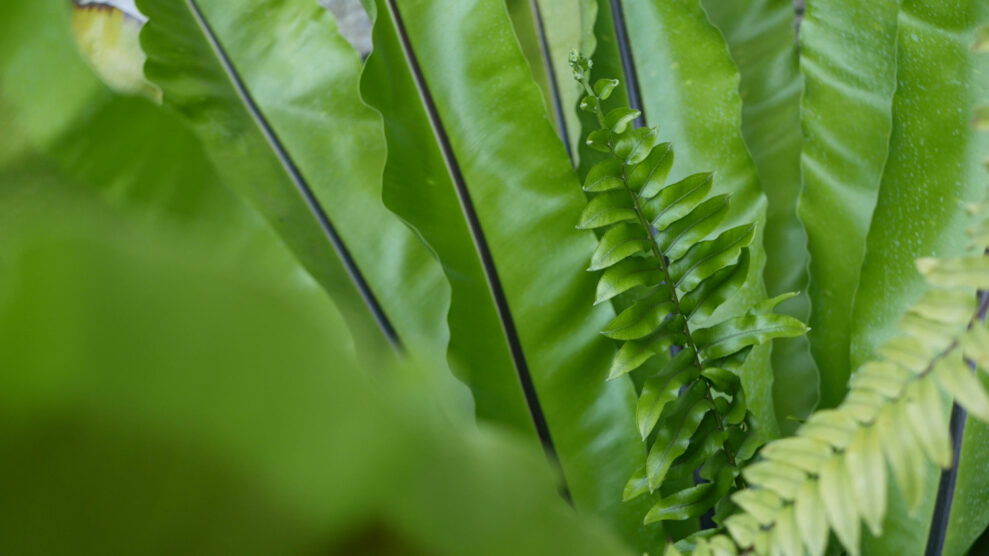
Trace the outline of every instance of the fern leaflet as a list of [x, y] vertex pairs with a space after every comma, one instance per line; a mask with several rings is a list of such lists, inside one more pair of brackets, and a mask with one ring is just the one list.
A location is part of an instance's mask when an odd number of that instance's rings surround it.
[[[862, 520], [874, 535], [880, 536], [886, 511], [887, 484], [894, 480], [911, 508], [916, 509], [922, 500], [928, 460], [946, 469], [953, 464], [948, 420], [942, 392], [980, 420], [989, 421], [989, 395], [972, 367], [989, 374], [989, 332], [984, 323], [989, 297], [989, 258], [983, 255], [989, 233], [989, 202], [972, 206], [972, 212], [981, 216], [971, 230], [973, 254], [966, 257], [917, 260], [917, 267], [931, 286], [922, 299], [900, 320], [899, 335], [886, 342], [880, 350], [881, 359], [865, 364], [851, 377], [849, 392], [838, 409], [818, 411], [791, 437], [770, 442], [761, 451], [759, 459], [741, 472], [749, 486], [731, 497], [741, 510], [722, 521], [727, 533], [709, 529], [668, 548], [667, 554], [680, 554], [681, 548], [697, 554], [733, 554], [750, 551], [757, 554], [818, 555], [825, 553], [830, 530], [850, 554], [859, 554]], [[975, 289], [984, 292], [976, 303]], [[887, 462], [893, 476], [887, 478]]]
[[693, 519], [707, 512], [733, 489], [745, 486], [739, 470], [758, 448], [759, 437], [752, 433], [751, 418], [737, 373], [752, 347], [775, 338], [797, 336], [807, 331], [803, 322], [771, 311], [787, 295], [766, 301], [741, 314], [720, 317], [715, 311], [738, 291], [749, 273], [749, 245], [755, 236], [754, 223], [729, 228], [723, 225], [729, 210], [729, 195], [712, 195], [713, 174], [696, 174], [674, 183], [666, 183], [673, 161], [673, 148], [667, 143], [659, 144], [657, 130], [632, 126], [641, 113], [624, 105], [606, 111], [604, 105], [619, 81], [605, 78], [590, 86], [590, 61], [574, 52], [570, 60], [576, 77], [586, 93], [580, 108], [596, 116], [600, 128], [588, 134], [587, 145], [610, 156], [590, 169], [583, 188], [591, 196], [577, 227], [603, 231], [588, 270], [603, 271], [597, 289], [597, 304], [621, 296], [632, 300], [602, 332], [622, 343], [608, 376], [612, 380], [642, 368], [647, 361], [672, 354], [664, 364], [643, 369], [637, 408], [638, 429], [648, 448], [644, 466], [628, 481], [622, 498], [627, 501], [649, 493], [658, 498], [645, 517], [644, 522]]

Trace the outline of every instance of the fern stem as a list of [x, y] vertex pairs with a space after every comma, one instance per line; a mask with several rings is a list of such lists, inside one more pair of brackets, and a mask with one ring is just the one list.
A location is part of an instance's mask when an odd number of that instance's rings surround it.
[[[699, 374], [703, 371], [703, 366], [700, 360], [698, 347], [693, 338], [685, 313], [682, 309], [666, 258], [656, 242], [652, 226], [645, 218], [642, 212], [639, 197], [628, 185], [628, 176], [623, 168], [623, 182], [626, 190], [632, 200], [634, 209], [640, 224], [649, 236], [650, 247], [667, 284], [670, 288], [670, 299], [675, 311], [680, 315], [684, 316], [683, 332], [686, 340], [685, 346], [693, 350], [693, 363]], [[705, 397], [711, 405], [718, 429], [722, 431], [726, 431], [723, 418], [715, 405], [710, 382], [702, 376], [698, 377], [705, 382]], [[723, 446], [730, 465], [736, 467], [736, 460], [726, 440]], [[745, 487], [744, 479], [740, 475], [735, 478], [736, 486], [741, 489]]]
[[[711, 384], [709, 380], [702, 376], [703, 366], [700, 360], [698, 347], [692, 336], [685, 312], [682, 310], [679, 297], [676, 292], [676, 287], [670, 273], [666, 257], [656, 242], [653, 226], [648, 221], [643, 214], [639, 197], [630, 187], [626, 168], [623, 163], [622, 176], [622, 182], [633, 203], [633, 207], [639, 223], [649, 238], [650, 249], [657, 262], [665, 280], [670, 288], [671, 302], [676, 313], [684, 317], [683, 331], [686, 341], [686, 346], [693, 350], [694, 355], [692, 364], [696, 367], [699, 375], [698, 380], [704, 381], [705, 389], [705, 397], [711, 406], [712, 412], [715, 417], [717, 428], [721, 431], [726, 431], [723, 417], [718, 410], [711, 392]], [[732, 467], [737, 467], [735, 455], [731, 449], [726, 438], [723, 448], [729, 463]], [[601, 105], [599, 100], [594, 112], [600, 128], [607, 128]], [[597, 98], [586, 77], [580, 82], [587, 94]], [[735, 478], [735, 484], [738, 489], [746, 488], [746, 482], [742, 476], [738, 474]], [[609, 138], [608, 145], [611, 155], [617, 159], [613, 138]]]

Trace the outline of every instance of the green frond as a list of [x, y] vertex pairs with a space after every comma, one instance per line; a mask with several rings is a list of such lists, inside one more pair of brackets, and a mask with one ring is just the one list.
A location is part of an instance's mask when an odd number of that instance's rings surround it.
[[[609, 378], [642, 371], [636, 416], [639, 432], [647, 446], [645, 463], [626, 485], [623, 500], [649, 495], [653, 504], [644, 522], [693, 519], [707, 512], [747, 480], [740, 473], [741, 466], [758, 448], [759, 437], [751, 432], [750, 416], [737, 372], [754, 346], [779, 338], [802, 335], [808, 328], [796, 319], [771, 312], [782, 297], [749, 308], [744, 313], [715, 317], [717, 310], [745, 284], [750, 262], [749, 246], [757, 235], [754, 223], [726, 226], [731, 200], [728, 195], [712, 195], [713, 173], [697, 173], [674, 183], [666, 182], [674, 160], [673, 146], [659, 142], [655, 129], [631, 127], [640, 112], [621, 105], [607, 110], [604, 103], [618, 81], [602, 80], [590, 86], [587, 63], [576, 54], [571, 63], [586, 94], [580, 108], [595, 115], [600, 128], [588, 134], [587, 146], [612, 155], [589, 169], [583, 188], [591, 197], [578, 222], [578, 228], [599, 230], [599, 244], [590, 260], [589, 271], [601, 271], [595, 303], [602, 303], [624, 294], [635, 299], [607, 325], [601, 333], [623, 343], [614, 359]], [[713, 554], [734, 546], [726, 536], [696, 540]], [[666, 361], [641, 369], [658, 356]]]
[[[953, 462], [944, 398], [950, 397], [976, 417], [989, 422], [989, 395], [973, 372], [989, 370], [989, 332], [982, 321], [974, 290], [989, 290], [989, 261], [981, 246], [971, 256], [946, 259], [921, 259], [916, 265], [931, 287], [901, 320], [898, 334], [878, 350], [882, 359], [865, 364], [851, 377], [848, 394], [838, 409], [818, 411], [791, 437], [771, 442], [762, 449], [759, 460], [741, 471], [749, 486], [731, 496], [740, 511], [724, 520], [722, 526], [739, 550], [762, 554], [824, 554], [830, 531], [850, 554], [859, 554], [863, 521], [873, 535], [880, 536], [887, 507], [888, 484], [895, 482], [910, 508], [917, 508], [922, 499], [927, 465], [932, 463], [947, 469]], [[693, 550], [693, 554], [712, 553], [699, 541], [690, 546], [680, 545], [680, 550]], [[984, 218], [969, 231], [975, 237], [983, 232]]]

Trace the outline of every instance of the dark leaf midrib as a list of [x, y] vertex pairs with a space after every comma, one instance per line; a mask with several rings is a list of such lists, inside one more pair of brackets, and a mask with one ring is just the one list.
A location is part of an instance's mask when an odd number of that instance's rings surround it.
[[575, 163], [569, 136], [565, 115], [567, 108], [564, 107], [554, 64], [552, 59], [541, 11], [538, 0], [530, 0], [530, 5], [546, 73], [559, 136], [572, 163]]
[[186, 0], [186, 5], [214, 52], [230, 83], [290, 179], [295, 186], [337, 254], [347, 273], [388, 342], [397, 349], [402, 349], [402, 342], [353, 257], [309, 185], [255, 101], [214, 31], [195, 0]]
[[[951, 468], [941, 471], [925, 552], [925, 556], [941, 556], [946, 542], [961, 456], [963, 436], [967, 419], [967, 411], [954, 401], [951, 411], [949, 425], [953, 456]], [[989, 292], [980, 291], [978, 310], [975, 321], [984, 323], [989, 305]], [[969, 367], [975, 372], [975, 363], [968, 360]]]
[[[400, 11], [395, 0], [385, 0], [409, 69], [436, 140], [460, 203], [463, 215], [467, 223], [497, 311], [526, 403], [536, 431], [548, 458], [555, 466], [559, 466], [559, 460], [544, 413], [541, 406], [498, 272], [460, 166], [413, 47]], [[564, 477], [561, 493], [569, 502], [571, 497]]]
[[616, 34], [616, 39], [625, 78], [629, 107], [640, 112], [639, 116], [635, 119], [635, 127], [640, 128], [646, 126], [645, 111], [642, 100], [640, 83], [638, 77], [621, 0], [609, 0]]

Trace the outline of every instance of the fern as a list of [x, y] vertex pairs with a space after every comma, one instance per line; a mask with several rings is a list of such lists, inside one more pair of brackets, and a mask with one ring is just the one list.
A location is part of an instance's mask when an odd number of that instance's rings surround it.
[[[989, 373], [989, 332], [983, 324], [989, 299], [983, 292], [977, 307], [973, 290], [989, 290], [989, 258], [982, 255], [989, 233], [989, 204], [973, 205], [972, 211], [983, 215], [970, 230], [976, 252], [967, 257], [917, 260], [917, 266], [931, 287], [900, 322], [900, 333], [880, 349], [881, 359], [863, 365], [851, 379], [848, 395], [838, 409], [818, 411], [792, 437], [771, 442], [762, 449], [759, 461], [746, 467], [742, 474], [750, 486], [731, 497], [742, 511], [723, 520], [728, 534], [706, 531], [680, 545], [696, 553], [734, 554], [740, 551], [781, 554], [824, 554], [831, 530], [850, 554], [858, 554], [863, 520], [874, 535], [880, 535], [886, 510], [887, 463], [899, 488], [910, 507], [916, 510], [923, 497], [926, 459], [946, 469], [952, 465], [952, 449], [942, 392], [980, 419], [989, 422], [989, 395], [973, 372], [973, 367]], [[679, 549], [670, 547], [668, 554], [679, 554]]]
[[[577, 227], [602, 231], [589, 270], [603, 272], [597, 287], [597, 304], [622, 296], [632, 298], [602, 333], [622, 343], [608, 376], [611, 380], [637, 370], [654, 357], [671, 353], [665, 364], [644, 368], [637, 406], [637, 425], [648, 450], [645, 464], [627, 483], [622, 499], [627, 501], [658, 490], [658, 499], [645, 516], [645, 522], [692, 519], [708, 511], [731, 490], [745, 485], [738, 471], [758, 447], [738, 373], [752, 346], [774, 339], [802, 335], [807, 328], [795, 318], [771, 313], [774, 306], [788, 296], [766, 301], [739, 315], [718, 318], [715, 311], [739, 290], [749, 273], [749, 246], [755, 235], [754, 223], [728, 228], [723, 225], [729, 210], [729, 195], [712, 195], [713, 174], [695, 174], [670, 185], [666, 180], [673, 163], [673, 148], [667, 143], [659, 144], [656, 129], [632, 127], [640, 112], [623, 105], [606, 111], [604, 105], [619, 81], [607, 78], [590, 85], [590, 61], [573, 52], [570, 63], [586, 94], [580, 108], [596, 116], [600, 128], [588, 134], [587, 146], [610, 155], [589, 171], [583, 188], [591, 196]], [[703, 480], [695, 485], [695, 474]]]

